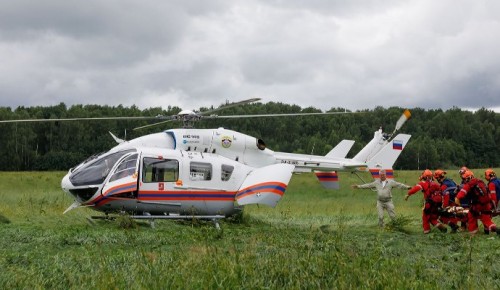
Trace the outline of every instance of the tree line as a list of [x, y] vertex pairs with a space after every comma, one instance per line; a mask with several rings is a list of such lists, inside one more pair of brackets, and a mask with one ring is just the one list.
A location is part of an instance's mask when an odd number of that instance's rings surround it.
[[[61, 121], [0, 123], [0, 171], [66, 170], [78, 164], [89, 156], [108, 150], [116, 145], [108, 131], [123, 139], [129, 140], [143, 135], [181, 126], [178, 122], [171, 122], [141, 130], [131, 130], [137, 127], [153, 123], [155, 120], [90, 120], [86, 121]], [[500, 114], [483, 108], [474, 112], [453, 108], [448, 110], [415, 108], [411, 109], [412, 117], [403, 127], [401, 131], [413, 135], [394, 167], [398, 169], [417, 170], [427, 168], [457, 168], [464, 165], [473, 168], [500, 167], [500, 160], [498, 146], [500, 142]], [[206, 119], [194, 124], [198, 128], [212, 128], [223, 127], [244, 133], [264, 140], [269, 148], [275, 151], [321, 155], [328, 153], [343, 138], [357, 141], [347, 156], [352, 157], [372, 139], [374, 131], [381, 127], [390, 134], [404, 109], [397, 107], [384, 108], [377, 106], [374, 110], [346, 111], [350, 114], [316, 116], [270, 117], [230, 119]], [[142, 110], [136, 107], [89, 105], [75, 105], [68, 107], [63, 103], [55, 106], [18, 107], [14, 109], [7, 107], [0, 107], [0, 120], [119, 117], [164, 116], [176, 114], [182, 110], [176, 106], [167, 108], [155, 107]], [[224, 115], [306, 113], [322, 111], [314, 107], [302, 108], [296, 105], [273, 102], [264, 104], [256, 103], [225, 109], [217, 113]], [[328, 112], [346, 112], [344, 108], [332, 108]], [[215, 109], [201, 107], [201, 111]]]

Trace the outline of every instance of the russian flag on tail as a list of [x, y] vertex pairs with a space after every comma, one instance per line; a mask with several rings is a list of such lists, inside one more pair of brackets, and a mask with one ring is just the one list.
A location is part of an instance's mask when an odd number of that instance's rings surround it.
[[399, 140], [393, 140], [393, 149], [396, 150], [403, 150], [403, 142]]

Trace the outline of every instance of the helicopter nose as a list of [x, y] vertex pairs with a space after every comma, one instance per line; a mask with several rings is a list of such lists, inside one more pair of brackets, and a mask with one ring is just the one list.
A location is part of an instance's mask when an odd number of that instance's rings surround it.
[[98, 189], [98, 186], [76, 186], [71, 182], [70, 178], [73, 174], [69, 171], [63, 178], [61, 182], [61, 186], [63, 190], [80, 203], [85, 202], [92, 198], [96, 193]]
[[76, 197], [70, 191], [70, 189], [74, 187], [69, 178], [71, 174], [69, 171], [63, 178], [61, 182], [61, 187], [63, 190], [65, 192], [69, 194], [74, 197]]

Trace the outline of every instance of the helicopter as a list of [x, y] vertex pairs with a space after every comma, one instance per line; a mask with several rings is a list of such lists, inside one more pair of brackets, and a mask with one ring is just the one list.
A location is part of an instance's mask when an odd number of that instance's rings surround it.
[[[136, 128], [137, 129], [172, 121], [183, 121], [183, 127], [146, 135], [128, 141], [118, 138], [110, 132], [117, 145], [104, 153], [92, 156], [70, 169], [61, 182], [61, 188], [75, 200], [63, 213], [82, 207], [87, 207], [105, 214], [98, 216], [92, 216], [93, 220], [114, 218], [109, 214], [124, 213], [133, 219], [148, 219], [153, 224], [156, 219], [211, 219], [219, 229], [218, 220], [240, 213], [246, 205], [257, 204], [275, 207], [283, 196], [294, 172], [314, 172], [320, 183], [327, 189], [339, 189], [338, 171], [352, 172], [369, 171], [375, 179], [380, 169], [386, 169], [388, 179], [393, 177], [392, 166], [412, 136], [405, 134], [395, 134], [412, 114], [406, 109], [391, 134], [384, 133], [381, 128], [375, 131], [373, 139], [351, 159], [345, 157], [356, 141], [343, 140], [324, 156], [278, 152], [269, 149], [263, 140], [225, 128], [207, 129], [195, 129], [192, 124], [205, 118], [238, 118], [338, 114], [343, 112], [243, 115], [218, 116], [215, 111], [260, 100], [254, 98], [245, 101], [229, 103], [213, 111], [197, 112], [185, 110], [176, 115], [153, 117], [161, 122]], [[33, 121], [75, 121], [83, 118], [65, 119], [37, 119]]]

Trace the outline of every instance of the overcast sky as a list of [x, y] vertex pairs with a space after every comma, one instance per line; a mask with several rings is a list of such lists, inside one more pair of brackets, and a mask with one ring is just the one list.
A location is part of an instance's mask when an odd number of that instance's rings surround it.
[[262, 98], [264, 102], [275, 101], [307, 107], [311, 106], [324, 110], [339, 106], [352, 110], [394, 106], [450, 109], [454, 106], [465, 108], [486, 107], [500, 112], [500, 1], [467, 0], [348, 0], [273, 0], [252, 1], [236, 0], [219, 1], [157, 0], [50, 0], [42, 1], [17, 0], [0, 2], [0, 105], [8, 107], [67, 104], [136, 105], [140, 108], [178, 106], [184, 109], [193, 109], [256, 97]]

